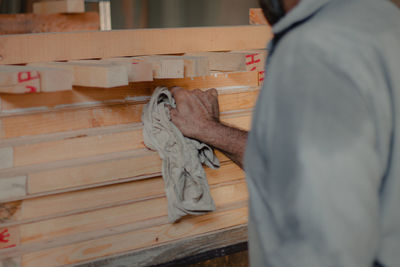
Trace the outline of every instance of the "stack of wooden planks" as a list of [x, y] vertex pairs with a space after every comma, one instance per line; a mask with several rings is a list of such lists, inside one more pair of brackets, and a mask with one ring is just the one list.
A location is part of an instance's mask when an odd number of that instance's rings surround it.
[[[72, 72], [75, 80], [96, 73], [93, 69], [103, 68], [103, 73], [94, 74], [93, 84], [74, 84], [73, 90], [18, 94], [0, 94], [0, 262], [5, 266], [57, 266], [91, 262], [129, 253], [137, 266], [161, 263], [211, 248], [245, 240], [245, 236], [238, 234], [247, 224], [247, 190], [243, 171], [218, 151], [217, 154], [222, 164], [219, 170], [206, 169], [207, 178], [217, 207], [217, 211], [201, 216], [188, 216], [173, 225], [167, 221], [167, 204], [161, 172], [161, 161], [157, 153], [144, 147], [142, 135], [141, 111], [157, 86], [181, 86], [188, 90], [214, 88], [218, 90], [222, 122], [249, 130], [252, 109], [255, 103], [263, 75], [263, 62], [266, 54], [265, 50], [248, 50], [255, 47], [242, 46], [242, 51], [222, 52], [205, 52], [211, 47], [184, 55], [174, 55], [158, 56], [152, 55], [140, 56], [132, 51], [134, 57], [76, 61], [74, 55], [69, 55], [70, 62], [56, 63], [36, 63], [29, 56], [21, 59], [19, 54], [1, 54], [9, 64], [28, 63], [28, 68], [46, 68]], [[127, 79], [126, 84], [116, 86], [108, 80], [101, 80], [112, 68], [113, 74]], [[184, 251], [174, 251], [178, 246], [188, 248]], [[207, 239], [211, 234], [215, 237], [211, 241]], [[229, 231], [233, 233], [229, 236], [223, 236]], [[0, 69], [0, 76], [7, 65]], [[81, 74], [83, 68], [86, 74]]]
[[85, 12], [85, 0], [58, 0], [37, 2], [33, 3], [33, 13], [7, 14], [0, 14], [0, 35], [9, 34], [37, 33], [42, 32], [60, 32], [83, 31], [94, 31], [100, 29], [100, 15], [96, 12]]

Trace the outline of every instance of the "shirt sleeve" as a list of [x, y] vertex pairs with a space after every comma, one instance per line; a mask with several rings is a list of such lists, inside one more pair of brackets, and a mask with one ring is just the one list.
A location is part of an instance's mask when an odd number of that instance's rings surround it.
[[245, 166], [248, 177], [250, 197], [250, 261], [253, 266], [260, 264], [267, 266], [372, 266], [379, 241], [379, 187], [386, 168], [386, 162], [383, 155], [390, 138], [390, 117], [387, 122], [388, 128], [378, 128], [376, 121], [376, 107], [369, 93], [375, 83], [367, 84], [373, 74], [364, 56], [345, 44], [338, 44], [333, 40], [314, 39], [310, 36], [304, 36], [303, 40], [294, 44], [284, 40], [274, 53], [264, 87], [258, 101], [253, 120], [253, 126], [248, 143]]

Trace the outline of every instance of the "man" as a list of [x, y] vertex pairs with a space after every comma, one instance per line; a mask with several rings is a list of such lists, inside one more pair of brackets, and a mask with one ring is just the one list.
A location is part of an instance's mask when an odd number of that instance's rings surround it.
[[[265, 0], [260, 2], [267, 18], [273, 26], [275, 36], [270, 45], [266, 79], [255, 108], [251, 130], [248, 139], [244, 163], [250, 196], [249, 213], [249, 244], [250, 262], [252, 266], [400, 266], [400, 11], [388, 0]], [[248, 133], [219, 123], [216, 90], [190, 92], [174, 87], [173, 92], [178, 107], [171, 110], [171, 119], [186, 136], [198, 139], [220, 149], [241, 166]]]

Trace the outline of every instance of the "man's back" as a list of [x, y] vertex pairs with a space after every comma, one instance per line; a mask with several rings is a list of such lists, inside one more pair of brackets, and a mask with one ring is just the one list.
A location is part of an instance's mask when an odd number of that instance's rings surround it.
[[400, 205], [400, 12], [394, 5], [385, 0], [304, 0], [274, 27], [277, 36], [267, 70], [266, 81], [257, 103], [247, 149], [245, 164], [250, 194], [250, 218], [249, 227], [250, 261], [253, 266], [369, 266], [375, 261], [386, 266], [400, 266], [400, 211], [396, 205]]

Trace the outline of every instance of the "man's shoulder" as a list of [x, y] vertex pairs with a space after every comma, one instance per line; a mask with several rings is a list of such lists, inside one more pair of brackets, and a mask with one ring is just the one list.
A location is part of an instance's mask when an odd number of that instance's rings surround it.
[[287, 53], [288, 47], [298, 51], [315, 53], [321, 50], [325, 52], [340, 52], [344, 49], [357, 50], [361, 48], [369, 49], [367, 47], [374, 49], [380, 45], [382, 39], [389, 37], [396, 37], [394, 39], [400, 40], [400, 10], [394, 4], [387, 0], [333, 0], [312, 16], [295, 25], [288, 31], [284, 35], [279, 42], [285, 49]]

